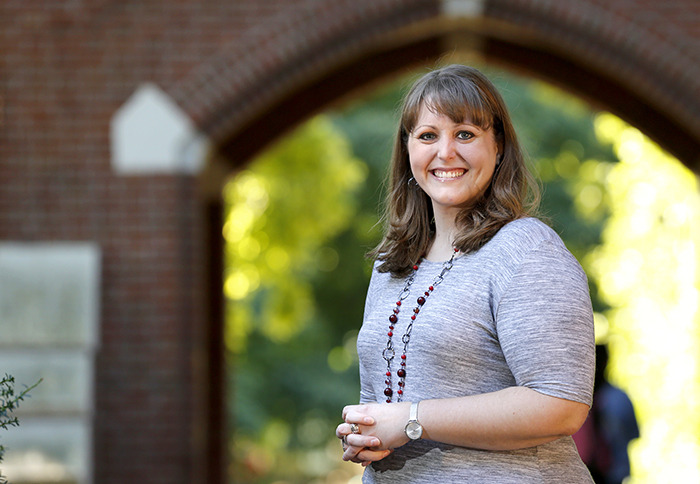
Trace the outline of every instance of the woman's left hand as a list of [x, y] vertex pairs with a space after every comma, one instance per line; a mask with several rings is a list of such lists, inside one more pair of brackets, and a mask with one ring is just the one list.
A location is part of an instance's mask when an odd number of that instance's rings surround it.
[[[383, 404], [374, 403], [346, 406], [343, 410], [343, 418], [346, 424], [357, 424], [362, 435], [366, 437], [377, 437], [381, 444], [372, 448], [372, 450], [392, 450], [406, 444], [409, 440], [405, 433], [404, 429], [409, 417], [410, 402], [401, 402], [403, 403]], [[343, 455], [343, 460], [352, 460], [354, 449], [350, 448]], [[362, 425], [368, 417], [374, 421], [374, 425], [368, 426]]]

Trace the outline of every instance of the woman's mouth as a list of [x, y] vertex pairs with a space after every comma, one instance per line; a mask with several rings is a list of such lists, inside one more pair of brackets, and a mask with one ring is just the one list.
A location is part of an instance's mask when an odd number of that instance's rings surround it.
[[462, 176], [466, 173], [465, 169], [459, 168], [461, 169], [454, 169], [448, 170], [438, 169], [431, 171], [436, 178], [444, 180], [457, 178]]

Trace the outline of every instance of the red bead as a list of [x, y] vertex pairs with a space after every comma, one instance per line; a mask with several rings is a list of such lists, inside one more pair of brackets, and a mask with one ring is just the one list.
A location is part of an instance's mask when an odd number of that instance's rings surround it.
[[386, 403], [392, 403], [392, 401], [390, 398], [386, 400]]
[[398, 384], [399, 386], [403, 387], [405, 384], [405, 382], [403, 381], [399, 381]]
[[387, 371], [386, 374], [386, 376], [390, 377], [391, 376], [391, 372], [389, 371]]
[[401, 395], [403, 394], [403, 390], [400, 389], [396, 392], [400, 395]]
[[393, 330], [394, 328], [393, 324], [392, 326], [391, 324], [389, 327], [390, 330]]
[[402, 360], [405, 360], [406, 359], [406, 355], [404, 354], [402, 354], [401, 357]]
[[413, 268], [413, 270], [417, 270], [418, 269], [418, 265], [414, 265]]
[[397, 301], [396, 305], [399, 306], [401, 306], [402, 302], [401, 301]]
[[394, 314], [393, 314], [389, 316], [389, 321], [392, 323], [396, 323], [398, 319], [396, 315]]
[[415, 321], [416, 317], [415, 313], [414, 315], [411, 316], [411, 320]]
[[459, 249], [458, 248], [454, 248], [454, 253], [460, 252], [459, 251]]
[[405, 378], [406, 374], [406, 370], [404, 368], [400, 368], [402, 369], [397, 370], [397, 375], [401, 378]]
[[430, 292], [426, 291], [424, 294], [426, 297], [429, 296], [430, 296]]
[[397, 314], [401, 311], [397, 308], [396, 308], [393, 310], [394, 314]]
[[391, 385], [391, 381], [389, 380], [385, 380], [385, 384], [387, 385]]
[[393, 332], [391, 331], [390, 331], [386, 334], [390, 337], [394, 336], [393, 335]]
[[434, 286], [429, 286], [429, 290], [431, 293], [434, 289]]
[[425, 298], [421, 296], [422, 297], [417, 298], [417, 303], [422, 306], [423, 305], [425, 304], [426, 300]]
[[414, 313], [418, 314], [420, 311], [421, 310], [417, 307], [413, 309]]
[[393, 392], [394, 391], [390, 388], [386, 388], [384, 391], [385, 396], [389, 396], [388, 397], [392, 396]]
[[402, 361], [401, 364], [402, 367], [405, 367], [406, 366], [406, 362], [404, 361]]

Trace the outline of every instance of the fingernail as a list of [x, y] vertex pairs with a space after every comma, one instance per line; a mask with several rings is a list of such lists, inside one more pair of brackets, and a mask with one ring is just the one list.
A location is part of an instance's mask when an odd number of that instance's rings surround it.
[[368, 425], [370, 425], [374, 424], [374, 419], [370, 417], [365, 417], [364, 419], [364, 423]]
[[380, 443], [379, 439], [372, 439], [370, 445], [375, 446], [380, 445]]

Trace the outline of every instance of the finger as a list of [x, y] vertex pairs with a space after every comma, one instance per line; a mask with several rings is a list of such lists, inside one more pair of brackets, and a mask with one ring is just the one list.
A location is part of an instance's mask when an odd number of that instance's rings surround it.
[[355, 409], [359, 406], [355, 405], [348, 405], [344, 407], [342, 413], [342, 419], [345, 420], [346, 420], [346, 415], [351, 412], [356, 410]]
[[353, 434], [347, 434], [346, 437], [346, 442], [351, 446], [360, 448], [369, 447], [377, 447], [381, 445], [381, 441], [376, 437], [371, 435]]
[[371, 462], [384, 459], [394, 451], [389, 449], [383, 450], [376, 450], [364, 448], [360, 448], [352, 446], [348, 446], [343, 455], [343, 460], [359, 463], [366, 462]]
[[336, 428], [335, 435], [336, 433], [337, 438], [341, 439], [345, 436], [351, 433], [350, 424], [344, 423], [340, 423]]
[[[352, 429], [352, 424], [344, 423], [337, 425], [335, 433], [337, 438], [341, 439], [349, 435], [353, 435]], [[360, 433], [354, 435], [358, 435], [362, 432], [360, 430]]]
[[355, 459], [360, 460], [362, 464], [366, 467], [365, 462], [368, 463], [381, 460], [385, 458], [391, 454], [393, 450], [382, 450], [380, 451], [376, 450], [364, 449], [355, 456]]
[[[357, 458], [355, 457], [364, 449], [361, 447], [356, 447], [349, 445], [345, 448], [342, 458], [345, 461], [353, 461]], [[358, 461], [361, 459], [357, 459]]]
[[[337, 426], [336, 431], [336, 436], [341, 439], [343, 436], [352, 435], [363, 435], [363, 428], [358, 426], [357, 432], [353, 432], [352, 427], [353, 423], [342, 423]], [[367, 428], [365, 428], [364, 431], [369, 433]]]
[[351, 410], [344, 415], [344, 419], [346, 423], [351, 424], [353, 423], [361, 425], [373, 425], [375, 422], [374, 418], [363, 413], [353, 410]]

